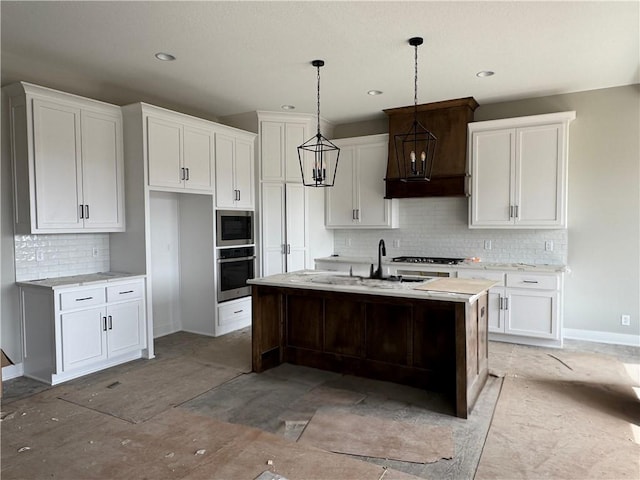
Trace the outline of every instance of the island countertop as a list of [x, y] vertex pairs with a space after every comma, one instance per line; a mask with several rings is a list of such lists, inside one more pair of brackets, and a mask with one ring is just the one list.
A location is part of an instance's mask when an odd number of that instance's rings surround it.
[[419, 282], [404, 282], [374, 279], [358, 276], [351, 276], [345, 273], [316, 270], [302, 270], [299, 271], [273, 275], [266, 277], [252, 279], [247, 282], [251, 285], [257, 285], [350, 293], [429, 300], [439, 300], [453, 302], [473, 303], [484, 293], [498, 282], [487, 280], [477, 280], [450, 278], [432, 278]]

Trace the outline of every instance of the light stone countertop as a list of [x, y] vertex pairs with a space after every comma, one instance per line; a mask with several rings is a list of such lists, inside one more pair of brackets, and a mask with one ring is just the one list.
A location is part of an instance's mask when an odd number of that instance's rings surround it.
[[351, 276], [347, 273], [332, 272], [317, 270], [301, 270], [301, 271], [272, 275], [267, 277], [252, 279], [246, 283], [252, 285], [307, 289], [324, 291], [410, 298], [425, 300], [434, 300], [456, 302], [473, 303], [496, 282], [487, 282], [483, 288], [478, 288], [476, 292], [471, 294], [418, 290], [415, 287], [424, 285], [437, 279], [429, 279], [422, 282], [400, 282], [372, 279], [355, 276]]
[[17, 286], [39, 287], [51, 289], [76, 287], [108, 282], [113, 282], [130, 279], [144, 278], [145, 275], [120, 272], [98, 272], [96, 273], [75, 275], [71, 276], [49, 278], [16, 282]]
[[[478, 262], [465, 261], [455, 265], [448, 265], [423, 263], [393, 262], [388, 257], [383, 257], [382, 264], [387, 267], [411, 268], [427, 268], [432, 270], [453, 271], [464, 269], [468, 269], [508, 271], [534, 272], [545, 273], [566, 273], [570, 271], [569, 267], [565, 265], [553, 264], [502, 263]], [[331, 256], [314, 259], [317, 261], [353, 264], [360, 264], [377, 266], [377, 257], [371, 257]]]

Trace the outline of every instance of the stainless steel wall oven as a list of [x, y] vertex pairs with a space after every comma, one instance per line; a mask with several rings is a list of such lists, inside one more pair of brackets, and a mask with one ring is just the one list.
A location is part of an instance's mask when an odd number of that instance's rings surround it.
[[218, 302], [222, 302], [233, 299], [247, 296], [251, 294], [251, 287], [247, 284], [247, 280], [254, 278], [255, 272], [255, 249], [252, 245], [247, 247], [241, 247], [217, 249], [218, 274], [217, 289], [217, 298]]

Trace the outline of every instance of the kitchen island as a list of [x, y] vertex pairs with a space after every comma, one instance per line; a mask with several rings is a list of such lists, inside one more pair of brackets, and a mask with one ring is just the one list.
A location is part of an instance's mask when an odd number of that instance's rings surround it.
[[254, 372], [261, 372], [284, 362], [399, 383], [442, 392], [450, 398], [457, 416], [467, 418], [486, 381], [488, 373], [487, 313], [487, 291], [495, 282], [483, 280], [431, 279], [420, 282], [406, 282], [372, 279], [312, 270], [270, 276], [248, 281], [252, 286], [252, 364]]

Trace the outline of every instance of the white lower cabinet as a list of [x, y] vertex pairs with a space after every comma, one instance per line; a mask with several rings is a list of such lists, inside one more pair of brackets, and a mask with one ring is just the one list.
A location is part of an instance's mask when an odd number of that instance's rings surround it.
[[24, 375], [52, 385], [141, 357], [146, 344], [146, 320], [144, 298], [144, 278], [79, 287], [52, 287], [21, 285], [21, 296], [25, 337]]
[[251, 325], [251, 320], [252, 308], [251, 310], [252, 301], [251, 297], [245, 297], [237, 300], [232, 300], [219, 304], [218, 309], [216, 332], [216, 336], [223, 335], [232, 331], [246, 327]]
[[493, 280], [500, 283], [489, 290], [489, 325], [490, 339], [509, 342], [548, 346], [562, 346], [561, 321], [562, 273], [543, 273], [503, 272], [465, 269], [458, 271], [458, 278], [473, 278]]

